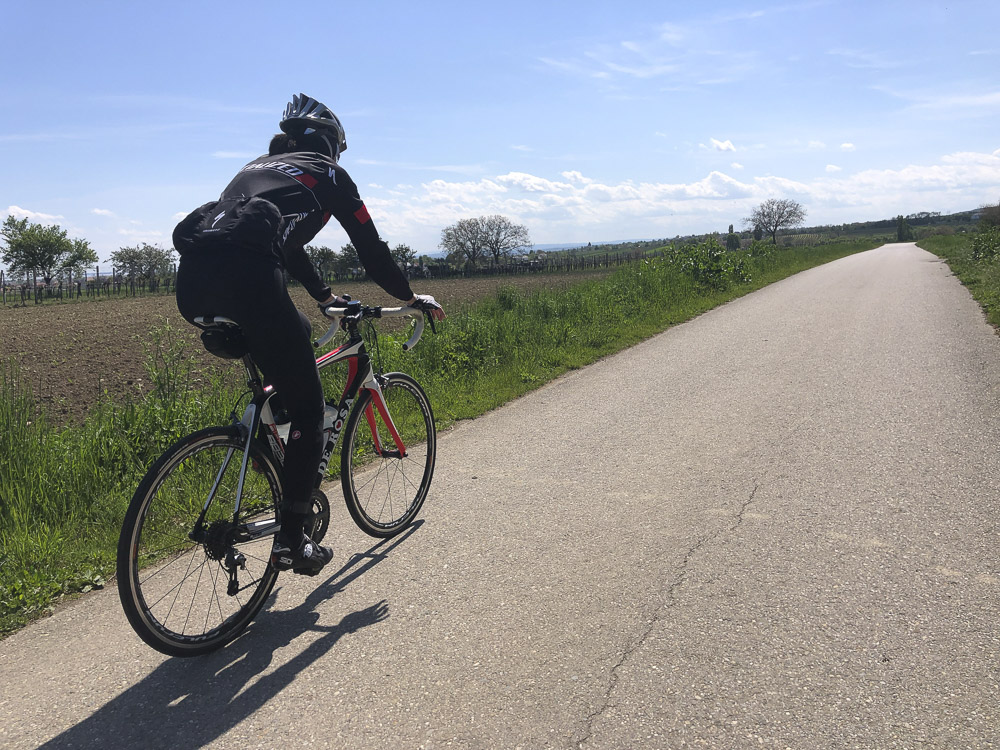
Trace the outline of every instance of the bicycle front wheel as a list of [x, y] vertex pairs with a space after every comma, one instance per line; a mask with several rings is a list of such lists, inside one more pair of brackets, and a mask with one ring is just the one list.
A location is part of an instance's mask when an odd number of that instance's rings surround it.
[[[389, 373], [379, 378], [387, 414], [382, 412], [373, 393], [367, 389], [363, 391], [347, 422], [341, 455], [342, 485], [349, 512], [359, 527], [371, 536], [384, 538], [396, 535], [410, 524], [422, 506], [430, 485], [436, 458], [436, 430], [429, 400], [420, 385], [411, 377], [403, 373]], [[387, 420], [395, 427], [395, 436]]]
[[122, 526], [117, 555], [117, 579], [120, 598], [127, 618], [138, 635], [152, 648], [171, 656], [193, 656], [217, 649], [235, 638], [264, 605], [278, 574], [270, 564], [271, 537], [277, 526], [277, 509], [281, 494], [279, 474], [268, 453], [252, 441], [239, 512], [236, 512], [237, 489], [245, 441], [236, 428], [221, 427], [202, 430], [178, 441], [150, 468], [134, 495]]

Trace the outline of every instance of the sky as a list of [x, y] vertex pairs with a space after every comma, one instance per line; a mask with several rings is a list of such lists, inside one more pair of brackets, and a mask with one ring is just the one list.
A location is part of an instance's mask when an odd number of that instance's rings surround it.
[[[1000, 2], [845, 2], [806, 0], [713, 3], [553, 1], [455, 2], [376, 0], [298, 5], [269, 2], [13, 2], [4, 3], [0, 77], [0, 222], [9, 215], [58, 226], [89, 242], [104, 261], [117, 248], [146, 242], [166, 247], [178, 218], [217, 195], [244, 163], [264, 153], [288, 99], [300, 91], [322, 101], [338, 114], [347, 132], [348, 150], [341, 156], [385, 241], [427, 253], [438, 252], [442, 229], [464, 218], [498, 213], [526, 226], [538, 245], [666, 238], [742, 228], [752, 208], [768, 198], [790, 198], [804, 205], [807, 226], [875, 220], [924, 211], [954, 212], [1000, 202]], [[349, 240], [334, 220], [312, 242], [338, 248]]]

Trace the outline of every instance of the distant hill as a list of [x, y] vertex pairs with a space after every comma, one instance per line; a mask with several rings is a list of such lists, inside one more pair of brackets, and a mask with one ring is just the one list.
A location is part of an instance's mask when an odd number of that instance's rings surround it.
[[[558, 254], [565, 251], [578, 250], [582, 256], [593, 254], [619, 251], [624, 252], [646, 251], [652, 248], [672, 243], [686, 244], [703, 241], [713, 235], [723, 237], [725, 232], [718, 232], [658, 239], [633, 239], [592, 242], [533, 244], [532, 251]], [[817, 235], [828, 238], [889, 234], [895, 234], [897, 226], [897, 216], [875, 221], [813, 226], [782, 230], [779, 236]], [[974, 229], [980, 217], [980, 208], [948, 214], [942, 214], [938, 212], [918, 212], [903, 216], [913, 230], [937, 227], [948, 227], [955, 230]], [[444, 258], [445, 252], [440, 251], [427, 254], [433, 258]], [[736, 233], [744, 238], [749, 236], [749, 231], [743, 228]]]
[[626, 240], [618, 240], [594, 242], [584, 242], [553, 244], [536, 244], [532, 247], [535, 251], [550, 252], [573, 249], [581, 249], [590, 247], [619, 245], [623, 244], [648, 242], [652, 240], [642, 239], [628, 239]]

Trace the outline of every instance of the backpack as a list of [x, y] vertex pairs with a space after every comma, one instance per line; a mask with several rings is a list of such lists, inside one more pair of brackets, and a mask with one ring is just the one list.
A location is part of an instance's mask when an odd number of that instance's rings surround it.
[[173, 234], [174, 247], [180, 255], [223, 248], [240, 248], [263, 254], [273, 251], [276, 246], [282, 219], [280, 211], [274, 203], [259, 197], [223, 198], [207, 203], [194, 210], [175, 227]]

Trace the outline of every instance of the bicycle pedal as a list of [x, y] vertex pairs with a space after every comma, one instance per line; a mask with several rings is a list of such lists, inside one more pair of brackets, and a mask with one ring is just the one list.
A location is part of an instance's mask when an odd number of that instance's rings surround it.
[[320, 573], [322, 569], [311, 570], [309, 569], [293, 569], [293, 573], [297, 575], [302, 575], [311, 577], [315, 577]]

